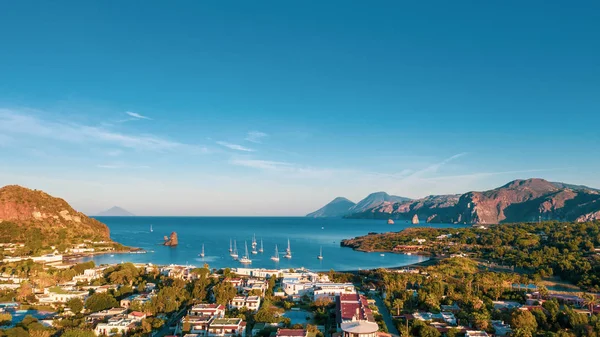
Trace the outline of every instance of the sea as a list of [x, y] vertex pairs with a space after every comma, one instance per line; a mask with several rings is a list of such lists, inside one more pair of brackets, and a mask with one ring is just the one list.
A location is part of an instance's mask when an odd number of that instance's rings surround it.
[[[365, 235], [371, 232], [381, 233], [400, 230], [410, 227], [462, 227], [455, 224], [426, 224], [414, 225], [406, 221], [398, 221], [392, 226], [384, 220], [290, 217], [94, 217], [109, 227], [112, 239], [124, 245], [143, 249], [146, 253], [126, 253], [97, 255], [83, 260], [93, 260], [98, 264], [111, 264], [124, 262], [149, 263], [160, 265], [181, 265], [202, 266], [207, 263], [210, 268], [240, 267], [285, 269], [302, 267], [315, 271], [350, 271], [364, 269], [399, 267], [428, 260], [425, 256], [388, 253], [367, 253], [340, 246], [341, 240]], [[236, 245], [240, 259], [245, 253], [246, 244], [252, 264], [244, 265], [229, 256], [230, 241]], [[165, 236], [169, 236], [172, 231], [177, 233], [179, 245], [175, 247], [162, 246]], [[251, 243], [255, 236], [258, 250], [262, 242], [264, 252], [253, 255]], [[289, 241], [292, 254], [292, 259], [283, 258]], [[279, 252], [280, 262], [275, 262], [270, 259], [275, 253], [276, 244]], [[199, 257], [203, 244], [205, 256]], [[323, 259], [318, 259], [321, 250]]]

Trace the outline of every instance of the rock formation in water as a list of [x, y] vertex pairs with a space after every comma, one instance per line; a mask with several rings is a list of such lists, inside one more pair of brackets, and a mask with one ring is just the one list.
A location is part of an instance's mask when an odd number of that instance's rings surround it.
[[177, 234], [176, 232], [172, 232], [169, 237], [165, 236], [164, 237], [164, 245], [167, 246], [177, 246], [178, 244], [178, 239]]
[[418, 214], [414, 214], [414, 216], [412, 218], [412, 224], [419, 224], [419, 219], [417, 215]]

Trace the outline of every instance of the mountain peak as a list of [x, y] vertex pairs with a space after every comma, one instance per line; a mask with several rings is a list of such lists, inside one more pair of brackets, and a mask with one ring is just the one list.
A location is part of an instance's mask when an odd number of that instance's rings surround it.
[[122, 208], [117, 206], [113, 206], [113, 207], [109, 209], [99, 213], [98, 212], [98, 216], [134, 216], [134, 214]]
[[351, 207], [355, 205], [355, 203], [343, 197], [337, 197], [318, 210], [314, 212], [308, 214], [305, 216], [310, 217], [318, 218], [325, 217], [341, 217], [348, 214]]

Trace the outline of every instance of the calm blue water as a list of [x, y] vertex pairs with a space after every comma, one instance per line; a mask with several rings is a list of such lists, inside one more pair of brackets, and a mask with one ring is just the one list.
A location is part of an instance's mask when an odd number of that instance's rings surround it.
[[[248, 243], [249, 250], [254, 233], [259, 244], [262, 238], [264, 246], [264, 253], [251, 256], [252, 261], [251, 268], [290, 268], [305, 267], [315, 271], [336, 270], [352, 270], [402, 266], [426, 260], [426, 257], [386, 253], [384, 257], [377, 253], [363, 253], [339, 246], [342, 239], [365, 235], [370, 232], [379, 232], [397, 231], [413, 225], [398, 222], [394, 225], [388, 225], [384, 220], [318, 219], [299, 217], [96, 217], [109, 226], [112, 239], [125, 245], [139, 247], [151, 252], [144, 254], [120, 254], [96, 256], [92, 258], [97, 264], [116, 263], [123, 261], [162, 264], [188, 264], [200, 266], [207, 262], [211, 268], [238, 267], [243, 266], [229, 256], [229, 239], [236, 240], [240, 258], [244, 253], [244, 241]], [[168, 235], [173, 231], [178, 233], [179, 247], [162, 247], [163, 236]], [[288, 238], [291, 244], [292, 260], [285, 259], [281, 253], [285, 251]], [[277, 243], [281, 260], [277, 263], [271, 260]], [[460, 225], [442, 224], [425, 225], [435, 227], [460, 227]], [[205, 258], [198, 257], [203, 243], [205, 247]], [[324, 260], [316, 259], [322, 246]], [[150, 233], [150, 224], [154, 231]]]

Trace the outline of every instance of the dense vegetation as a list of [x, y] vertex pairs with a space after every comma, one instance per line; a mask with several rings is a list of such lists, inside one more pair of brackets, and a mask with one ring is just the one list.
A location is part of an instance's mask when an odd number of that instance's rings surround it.
[[[480, 270], [475, 262], [465, 258], [452, 258], [441, 261], [438, 265], [426, 268], [422, 274], [398, 273], [381, 270], [363, 273], [366, 282], [376, 282], [384, 291], [385, 303], [394, 314], [411, 313], [418, 311], [440, 312], [442, 305], [456, 304], [460, 309], [455, 315], [460, 325], [493, 332], [490, 320], [500, 320], [510, 323], [514, 331], [514, 336], [560, 336], [595, 337], [600, 336], [600, 314], [589, 316], [577, 312], [568, 306], [559, 304], [556, 300], [545, 301], [541, 306], [530, 311], [516, 309], [503, 311], [495, 310], [492, 301], [501, 300], [515, 301], [524, 304], [525, 292], [513, 289], [510, 285], [515, 282], [533, 282], [532, 278], [512, 273], [499, 273]], [[402, 319], [396, 319], [396, 325], [402, 336], [440, 336], [439, 332], [422, 322], [414, 320], [408, 324]], [[598, 303], [596, 299], [592, 296], [584, 296], [588, 304]], [[456, 336], [456, 330], [449, 335]]]
[[100, 222], [74, 210], [65, 200], [53, 197], [43, 192], [14, 185], [0, 188], [0, 239], [0, 243], [24, 243], [30, 253], [39, 253], [41, 249], [51, 246], [59, 247], [62, 245], [83, 242], [83, 240], [100, 241], [110, 241], [110, 237], [108, 227]]
[[[600, 222], [577, 223], [544, 222], [538, 223], [507, 224], [491, 226], [487, 229], [475, 228], [454, 228], [450, 229], [414, 228], [396, 233], [374, 234], [346, 241], [343, 244], [362, 250], [374, 250], [391, 251], [404, 245], [417, 245], [414, 239], [426, 239], [421, 245], [423, 250], [435, 256], [446, 256], [453, 254], [465, 253], [472, 257], [492, 261], [500, 265], [519, 268], [524, 272], [533, 273], [537, 279], [556, 275], [589, 291], [600, 292], [600, 256], [594, 247], [600, 247]], [[439, 237], [447, 234], [450, 237]]]

